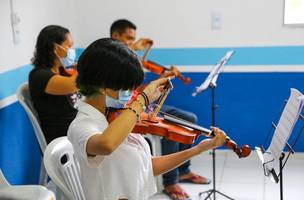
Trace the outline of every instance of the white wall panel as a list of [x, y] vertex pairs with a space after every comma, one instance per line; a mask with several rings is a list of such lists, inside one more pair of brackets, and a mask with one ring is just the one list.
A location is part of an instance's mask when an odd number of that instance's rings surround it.
[[[238, 46], [267, 46], [290, 45], [303, 45], [304, 28], [283, 27], [283, 0], [224, 0], [128, 0], [92, 0], [88, 1], [82, 0], [76, 0], [79, 34], [79, 46], [83, 48], [97, 38], [108, 36], [110, 24], [116, 19], [121, 18], [127, 18], [133, 21], [138, 27], [138, 36], [144, 36], [154, 38], [156, 47], [215, 47]], [[222, 18], [222, 28], [218, 30], [211, 30], [211, 12], [220, 13]]]
[[47, 25], [52, 24], [56, 24], [64, 26], [70, 29], [76, 39], [76, 18], [73, 0], [13, 0], [15, 13], [16, 11], [20, 17], [21, 23], [20, 21], [21, 40], [20, 44], [16, 45], [13, 44], [12, 31], [10, 20], [10, 7], [9, 0], [0, 0], [0, 45], [0, 73], [30, 63], [30, 60], [33, 54], [36, 39], [40, 30]]

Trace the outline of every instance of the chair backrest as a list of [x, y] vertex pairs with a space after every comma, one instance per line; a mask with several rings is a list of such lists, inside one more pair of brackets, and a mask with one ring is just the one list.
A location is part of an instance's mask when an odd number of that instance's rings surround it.
[[46, 140], [41, 128], [39, 120], [38, 115], [33, 105], [30, 94], [29, 90], [28, 83], [23, 83], [17, 90], [17, 94], [16, 92], [17, 98], [18, 100], [26, 112], [31, 122], [37, 139], [42, 153], [43, 154], [45, 149], [47, 145]]
[[81, 200], [85, 200], [83, 189], [80, 180], [80, 173], [79, 164], [74, 157], [74, 152], [72, 144], [69, 141], [66, 136], [57, 138], [50, 143], [47, 147], [44, 154], [44, 164], [47, 172], [53, 181], [55, 183], [68, 199], [72, 200], [73, 199]]
[[1, 169], [0, 170], [0, 188], [3, 187], [10, 186], [10, 185], [6, 179]]
[[3, 174], [1, 168], [0, 171], [0, 199], [14, 200], [19, 199], [25, 199], [46, 200], [55, 200], [55, 196], [53, 192], [49, 190], [45, 187], [40, 185], [20, 185], [14, 186], [10, 185]]

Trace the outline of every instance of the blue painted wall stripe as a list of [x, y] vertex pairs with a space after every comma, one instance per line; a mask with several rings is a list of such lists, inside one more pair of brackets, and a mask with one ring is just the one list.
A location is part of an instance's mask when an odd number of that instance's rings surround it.
[[16, 91], [20, 84], [27, 81], [28, 79], [28, 75], [33, 66], [29, 64], [29, 65], [22, 66], [13, 70], [8, 71], [3, 73], [0, 73], [0, 100], [12, 95], [15, 94]]
[[[216, 64], [219, 60], [226, 52], [233, 49], [235, 53], [227, 64], [230, 65], [300, 65], [304, 64], [304, 46], [277, 46], [275, 47], [240, 47], [208, 48], [153, 48], [147, 58], [165, 65], [212, 65]], [[79, 56], [83, 50], [83, 49], [79, 48], [76, 50]], [[143, 54], [143, 52], [139, 52], [139, 56]]]
[[153, 60], [157, 60], [162, 63], [166, 65], [171, 65], [169, 64], [178, 65], [213, 65], [218, 62], [221, 57], [229, 50], [235, 50], [234, 54], [231, 58], [227, 64], [230, 65], [295, 65], [304, 64], [304, 46], [291, 46], [289, 47], [250, 47], [228, 48], [206, 48], [172, 49], [156, 49], [151, 51], [149, 58]]
[[[233, 50], [236, 52], [227, 64], [228, 65], [245, 65], [249, 66], [254, 65], [262, 65], [266, 67], [269, 65], [304, 65], [304, 46], [279, 46], [275, 47], [254, 47], [208, 48], [153, 48], [148, 58], [165, 65], [213, 65], [229, 50]], [[29, 71], [32, 69], [32, 65], [28, 64], [7, 72], [0, 73], [0, 100], [5, 98], [14, 94], [19, 85], [27, 80]], [[77, 57], [83, 52], [84, 48], [76, 48]], [[144, 52], [139, 52], [140, 56]]]

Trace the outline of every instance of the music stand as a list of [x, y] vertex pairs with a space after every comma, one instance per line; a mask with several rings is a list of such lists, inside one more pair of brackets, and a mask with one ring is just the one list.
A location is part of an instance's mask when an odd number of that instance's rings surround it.
[[[195, 97], [198, 94], [210, 88], [212, 93], [211, 116], [212, 121], [211, 124], [213, 126], [215, 126], [215, 111], [219, 105], [215, 105], [215, 89], [217, 85], [216, 82], [219, 74], [223, 69], [223, 68], [226, 63], [230, 58], [232, 55], [234, 51], [229, 51], [224, 55], [226, 56], [222, 57], [220, 61], [211, 71], [204, 82], [198, 87], [196, 87], [196, 91], [191, 94]], [[203, 192], [198, 193], [200, 198], [202, 194], [207, 194], [207, 195], [205, 199], [210, 199], [210, 197], [213, 193], [213, 199], [215, 200], [216, 198], [216, 193], [217, 193], [229, 199], [233, 200], [234, 199], [230, 197], [217, 190], [216, 189], [216, 173], [215, 168], [216, 170], [215, 155], [215, 149], [212, 150], [212, 154], [213, 166], [212, 164], [213, 170], [213, 188]]]
[[[304, 119], [301, 113], [304, 103], [304, 95], [297, 90], [292, 88], [291, 90], [291, 94], [286, 104], [279, 121], [278, 125], [274, 125], [276, 124], [272, 122], [272, 126], [275, 130], [271, 143], [268, 149], [266, 150], [262, 147], [255, 147], [257, 154], [261, 161], [263, 165], [264, 175], [270, 178], [273, 182], [277, 183], [280, 182], [280, 199], [283, 200], [283, 169], [286, 164], [288, 159], [290, 155], [294, 153], [293, 148], [299, 139], [304, 129], [304, 124], [302, 127], [292, 145], [289, 145], [288, 141], [290, 136], [293, 131], [295, 125], [299, 118]], [[288, 148], [288, 155], [285, 159], [284, 149], [286, 145]], [[279, 170], [279, 174], [276, 173]], [[277, 169], [278, 165], [279, 169]]]

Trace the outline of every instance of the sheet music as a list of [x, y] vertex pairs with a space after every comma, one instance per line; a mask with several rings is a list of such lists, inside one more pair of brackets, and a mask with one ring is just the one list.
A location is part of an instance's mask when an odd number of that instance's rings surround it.
[[281, 155], [282, 150], [283, 151], [296, 123], [301, 112], [303, 107], [304, 101], [304, 95], [297, 90], [292, 88], [291, 90], [291, 94], [285, 107], [281, 116], [278, 124], [273, 136], [271, 143], [269, 147], [263, 155], [264, 157], [264, 161], [266, 164], [267, 170], [270, 170], [269, 171], [278, 165], [279, 159]]
[[228, 51], [225, 55], [225, 56], [221, 58], [220, 62], [215, 66], [209, 74], [205, 81], [199, 86], [197, 87], [196, 88], [195, 92], [192, 93], [192, 96], [195, 96], [200, 93], [207, 89], [210, 85], [214, 86], [215, 88], [216, 84], [216, 83], [219, 73], [222, 71], [223, 67], [230, 58], [232, 55], [234, 51]]

